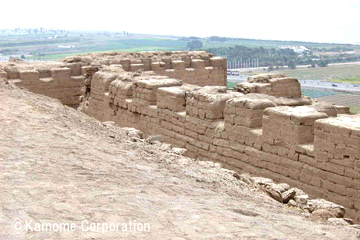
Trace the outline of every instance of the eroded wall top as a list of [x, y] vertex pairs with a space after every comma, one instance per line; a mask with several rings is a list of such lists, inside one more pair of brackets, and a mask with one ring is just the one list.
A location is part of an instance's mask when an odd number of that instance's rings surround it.
[[237, 84], [235, 88], [236, 90], [245, 94], [252, 93], [256, 93], [265, 94], [278, 97], [297, 98], [301, 98], [301, 88], [300, 84], [298, 80], [294, 78], [288, 77], [282, 74], [262, 74], [260, 75], [252, 76], [248, 78], [248, 80], [242, 83]]
[[64, 59], [64, 63], [79, 63], [83, 65], [89, 65], [99, 67], [110, 65], [121, 65], [124, 70], [129, 72], [144, 71], [154, 71], [156, 74], [182, 80], [186, 83], [199, 85], [200, 86], [226, 86], [227, 82], [227, 62], [226, 58], [216, 57], [212, 54], [204, 51], [177, 51], [159, 52], [156, 51], [152, 52], [137, 52], [139, 53], [123, 52], [97, 53], [92, 53], [85, 55], [70, 57]]

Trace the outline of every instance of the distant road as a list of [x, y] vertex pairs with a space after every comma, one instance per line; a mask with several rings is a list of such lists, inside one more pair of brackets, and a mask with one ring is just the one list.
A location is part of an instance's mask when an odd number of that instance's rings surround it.
[[347, 92], [360, 93], [360, 85], [347, 83], [339, 83], [322, 81], [314, 80], [299, 80], [299, 83], [300, 81], [302, 87], [309, 88], [322, 89], [336, 91], [342, 91]]
[[[330, 82], [315, 80], [299, 80], [299, 83], [300, 81], [302, 87], [311, 89], [326, 90], [336, 91], [345, 92], [360, 93], [360, 85], [353, 84], [347, 83], [340, 83]], [[249, 76], [247, 75], [242, 75], [238, 76], [228, 76], [228, 81], [231, 82], [238, 83], [246, 81]]]
[[[243, 72], [256, 71], [263, 71], [264, 68], [266, 69], [269, 67], [259, 67], [257, 68], [247, 68], [233, 69], [229, 69], [227, 70]], [[328, 66], [345, 65], [360, 65], [360, 62], [347, 62], [343, 63], [329, 63]], [[311, 65], [307, 64], [309, 65], [298, 65], [297, 64], [296, 69], [303, 68], [307, 68]], [[288, 66], [283, 66], [280, 70], [288, 69]], [[264, 73], [269, 73], [266, 71], [264, 71]]]

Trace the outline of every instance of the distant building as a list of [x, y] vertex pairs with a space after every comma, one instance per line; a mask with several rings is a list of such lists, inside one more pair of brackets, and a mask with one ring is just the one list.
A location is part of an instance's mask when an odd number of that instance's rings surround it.
[[75, 48], [75, 45], [58, 45], [58, 48]]
[[294, 50], [294, 52], [301, 54], [305, 51], [309, 51], [310, 50], [303, 46], [289, 46], [285, 45], [283, 46], [278, 47], [281, 49], [290, 49]]

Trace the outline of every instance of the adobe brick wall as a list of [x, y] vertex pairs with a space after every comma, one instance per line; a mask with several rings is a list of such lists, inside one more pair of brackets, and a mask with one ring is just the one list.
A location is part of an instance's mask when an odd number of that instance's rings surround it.
[[[1, 63], [0, 68], [0, 75], [34, 92], [57, 98], [65, 104], [74, 105], [79, 104], [79, 96], [83, 95], [82, 109], [86, 113], [102, 121], [114, 121], [120, 126], [126, 126], [138, 128], [146, 134], [161, 134], [173, 145], [186, 148], [190, 157], [222, 163], [227, 168], [266, 177], [298, 187], [315, 196], [327, 199], [346, 207], [348, 216], [360, 221], [360, 115], [351, 116], [339, 113], [347, 113], [349, 109], [344, 107], [313, 104], [306, 98], [299, 98], [301, 94], [298, 81], [284, 76], [267, 76], [256, 77], [237, 87], [237, 91], [227, 91], [226, 87], [200, 87], [189, 83], [204, 85], [226, 85], [226, 60], [201, 52], [155, 52], [153, 53], [121, 53], [93, 54], [88, 56], [68, 58], [61, 63]], [[84, 73], [89, 74], [84, 81]]]
[[[83, 82], [85, 79], [88, 70], [101, 69], [108, 71], [108, 75], [114, 76], [116, 71], [132, 73], [146, 71], [157, 75], [181, 80], [186, 83], [195, 84], [201, 86], [226, 86], [227, 82], [227, 62], [225, 58], [215, 57], [210, 53], [203, 51], [174, 51], [172, 52], [150, 52], [130, 53], [126, 52], [96, 53], [66, 58], [61, 62], [34, 63], [24, 62], [12, 62], [0, 64], [0, 77], [4, 77], [21, 86], [22, 86], [35, 93], [41, 94], [58, 99], [64, 104], [77, 106], [80, 102], [79, 97], [82, 96], [89, 86], [84, 86]], [[96, 84], [92, 92], [93, 95], [97, 94], [97, 86], [103, 86]], [[105, 76], [112, 82], [111, 76]]]
[[64, 104], [69, 105], [77, 105], [80, 103], [79, 98], [83, 94], [81, 90], [83, 83], [84, 77], [81, 71], [81, 64], [73, 64], [71, 63], [67, 64], [54, 62], [48, 63], [33, 63], [21, 62], [15, 63], [9, 62], [9, 63], [0, 63], [0, 75], [8, 80], [28, 89], [29, 91], [58, 99]]
[[91, 96], [83, 104], [83, 112], [102, 121], [113, 121], [119, 125], [138, 128], [146, 134], [162, 134], [168, 142], [175, 146], [187, 148], [189, 157], [222, 163], [225, 168], [266, 177], [298, 187], [311, 195], [330, 200], [347, 208], [347, 216], [360, 221], [360, 115], [337, 114], [345, 109], [326, 105], [312, 105], [307, 99], [281, 98], [260, 94], [244, 94], [237, 92], [230, 92], [220, 87], [202, 87], [180, 83], [176, 80], [155, 75], [146, 75], [131, 76], [121, 73], [114, 79], [103, 80], [108, 73], [100, 71], [93, 75], [91, 90], [96, 89], [96, 95], [91, 92]]
[[257, 93], [269, 95], [277, 97], [297, 98], [301, 98], [301, 86], [297, 79], [285, 76], [281, 74], [273, 74], [275, 75], [267, 74], [260, 74], [262, 75], [251, 76], [246, 82], [242, 83], [238, 83], [235, 88], [240, 92], [245, 94], [250, 93]]
[[143, 71], [152, 71], [158, 75], [166, 76], [170, 78], [175, 78], [183, 81], [184, 83], [193, 84], [200, 86], [227, 86], [227, 62], [226, 58], [218, 57], [214, 57], [213, 54], [202, 51], [170, 51], [168, 52], [140, 52], [136, 53], [122, 52], [98, 53], [94, 53], [78, 56], [65, 58], [63, 62], [80, 63], [84, 66], [87, 65], [97, 66], [99, 67], [120, 64], [124, 70], [128, 72]]

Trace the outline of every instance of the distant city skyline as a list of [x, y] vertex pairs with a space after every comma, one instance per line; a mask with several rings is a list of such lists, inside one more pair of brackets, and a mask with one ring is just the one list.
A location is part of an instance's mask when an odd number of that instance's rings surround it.
[[360, 43], [360, 20], [358, 16], [360, 9], [360, 4], [359, 0], [327, 1], [320, 0], [316, 1], [305, 0], [295, 3], [283, 0], [266, 1], [238, 2], [226, 0], [213, 4], [209, 1], [194, 1], [184, 0], [180, 2], [158, 0], [150, 1], [123, 2], [104, 0], [96, 4], [92, 4], [87, 1], [71, 1], [65, 0], [57, 4], [51, 1], [36, 0], [32, 1], [20, 1], [13, 3], [9, 1], [2, 3], [2, 9], [12, 9], [7, 11], [3, 11], [0, 17], [2, 24], [1, 28], [36, 28], [40, 27], [67, 30], [84, 29], [82, 30], [127, 31], [131, 33], [205, 37], [216, 36], [276, 40], [284, 40], [314, 42], [352, 43]]

